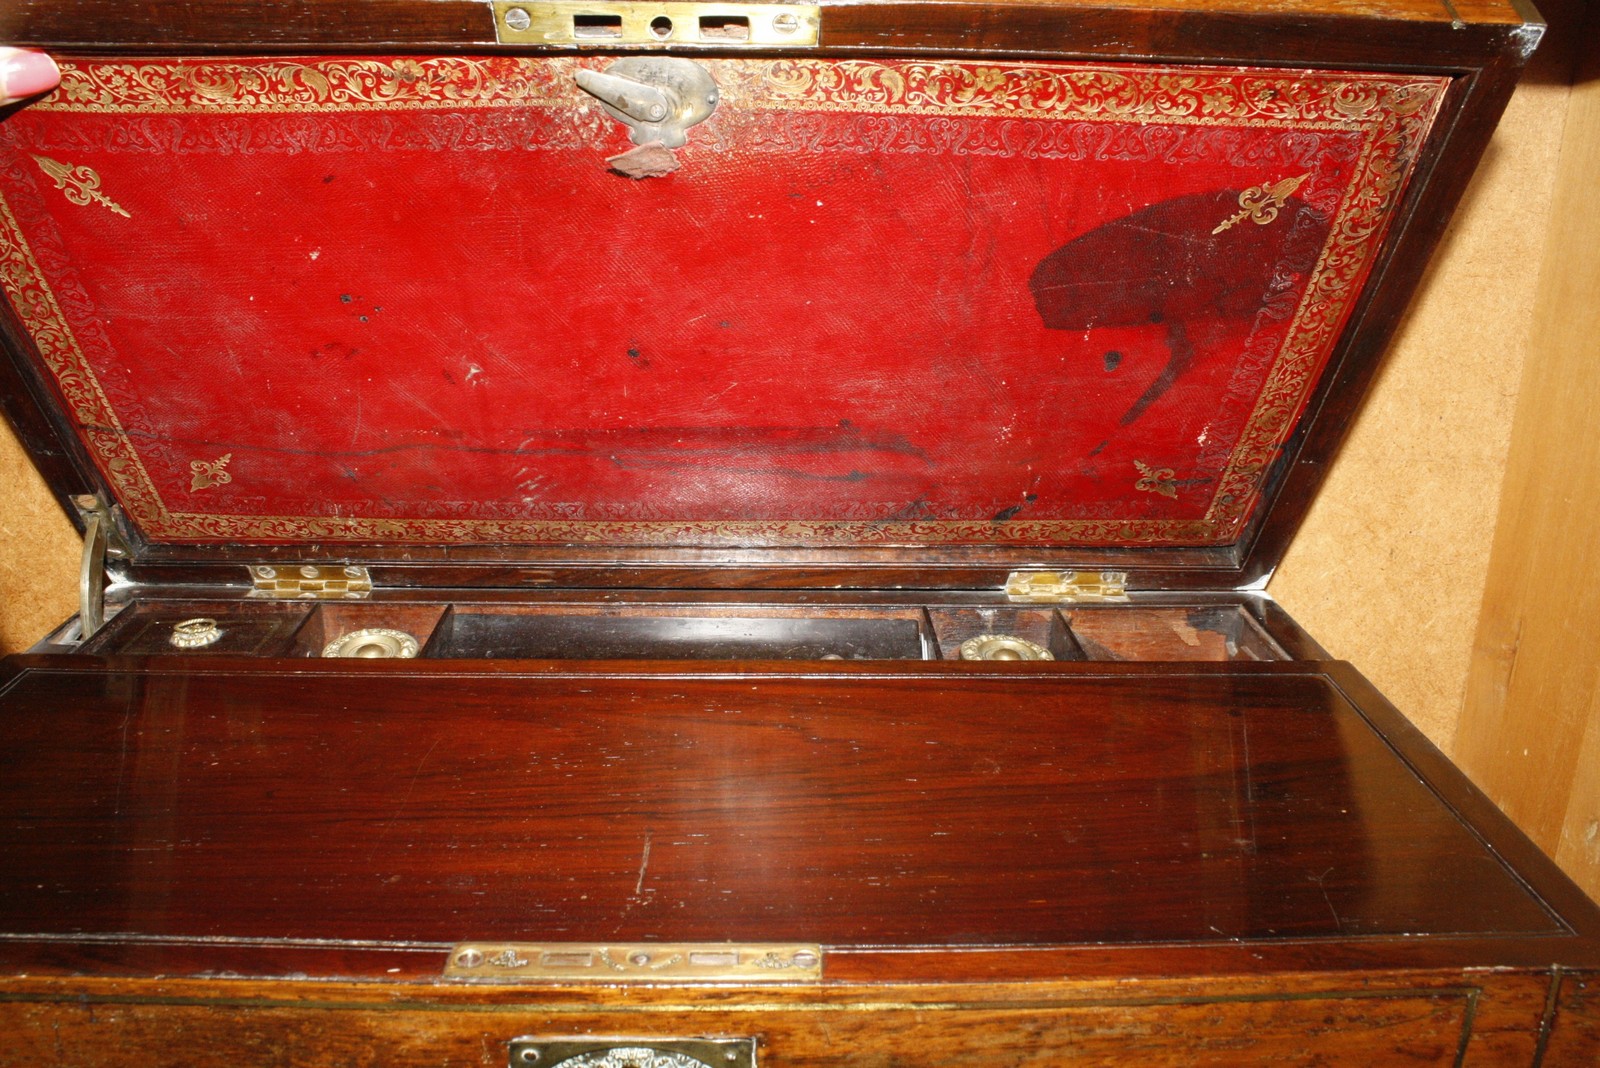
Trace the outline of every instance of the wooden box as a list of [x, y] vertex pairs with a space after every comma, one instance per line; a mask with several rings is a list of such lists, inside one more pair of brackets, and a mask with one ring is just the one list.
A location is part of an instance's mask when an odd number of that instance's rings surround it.
[[81, 616], [0, 668], [0, 1064], [856, 1065], [1301, 1064], [1594, 1065], [1600, 1057], [1600, 912], [1348, 665], [1334, 661], [1264, 593], [1540, 28], [1530, 10], [1500, 0], [1090, 3], [586, 4], [450, 0], [156, 5], [15, 0], [0, 13], [0, 37], [58, 55], [62, 87], [0, 120], [0, 396], [38, 466], [86, 531]]

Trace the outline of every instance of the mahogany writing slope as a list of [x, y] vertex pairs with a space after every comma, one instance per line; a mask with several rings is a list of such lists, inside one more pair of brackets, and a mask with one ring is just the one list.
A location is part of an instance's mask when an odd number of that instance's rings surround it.
[[56, 54], [62, 86], [0, 118], [0, 390], [8, 416], [86, 537], [80, 615], [0, 668], [0, 1064], [392, 1064], [671, 1068], [850, 1065], [1591, 1065], [1600, 1060], [1600, 912], [1348, 665], [1335, 662], [1262, 591], [1311, 498], [1541, 27], [1531, 10], [1499, 0], [1333, 2], [584, 3], [462, 0], [161, 5], [17, 0], [0, 12], [0, 38]]

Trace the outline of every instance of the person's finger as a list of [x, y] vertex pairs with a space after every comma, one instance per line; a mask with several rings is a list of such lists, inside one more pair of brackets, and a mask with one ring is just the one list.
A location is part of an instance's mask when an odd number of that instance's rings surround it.
[[48, 54], [0, 46], [0, 105], [9, 104], [53, 89], [59, 83], [60, 75], [57, 65]]

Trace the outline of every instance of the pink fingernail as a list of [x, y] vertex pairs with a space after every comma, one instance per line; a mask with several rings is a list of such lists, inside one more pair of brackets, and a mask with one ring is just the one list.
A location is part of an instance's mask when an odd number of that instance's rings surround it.
[[10, 56], [0, 66], [0, 89], [5, 97], [20, 98], [39, 94], [54, 88], [60, 81], [59, 69], [53, 59], [45, 53], [20, 51]]

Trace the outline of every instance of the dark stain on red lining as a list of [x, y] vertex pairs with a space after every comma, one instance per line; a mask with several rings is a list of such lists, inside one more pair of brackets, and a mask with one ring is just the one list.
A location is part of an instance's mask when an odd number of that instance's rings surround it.
[[[1297, 197], [1288, 197], [1274, 220], [1265, 224], [1243, 221], [1215, 233], [1217, 225], [1239, 212], [1242, 190], [1228, 189], [1162, 201], [1106, 223], [1070, 241], [1042, 259], [1030, 277], [1029, 287], [1044, 325], [1049, 329], [1081, 331], [1101, 327], [1164, 325], [1169, 358], [1159, 375], [1122, 415], [1119, 424], [1130, 425], [1177, 381], [1196, 359], [1195, 332], [1203, 341], [1207, 326], [1253, 318], [1298, 275], [1310, 270], [1327, 238], [1329, 219]], [[1106, 354], [1104, 366], [1109, 372], [1119, 363]]]

